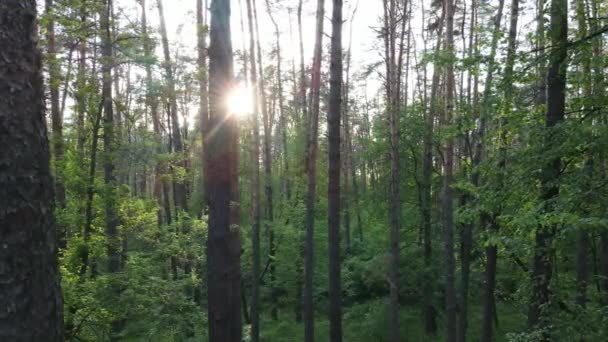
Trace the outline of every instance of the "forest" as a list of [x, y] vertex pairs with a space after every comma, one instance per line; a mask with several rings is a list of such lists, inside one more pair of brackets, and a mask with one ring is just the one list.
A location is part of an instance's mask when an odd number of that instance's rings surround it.
[[608, 34], [608, 1], [595, 0], [0, 0], [0, 342], [116, 341], [305, 342], [423, 341], [472, 342], [608, 341]]

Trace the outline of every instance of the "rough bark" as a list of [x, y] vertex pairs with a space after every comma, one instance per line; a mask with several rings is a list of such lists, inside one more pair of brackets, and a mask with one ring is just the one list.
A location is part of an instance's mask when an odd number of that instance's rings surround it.
[[5, 0], [0, 3], [0, 67], [0, 145], [0, 236], [3, 246], [0, 250], [0, 331], [0, 340], [13, 341], [63, 341], [63, 308], [57, 257], [57, 238], [53, 215], [53, 183], [49, 166], [50, 159], [44, 115], [44, 91], [41, 73], [41, 58], [36, 46], [36, 1]]
[[236, 116], [230, 115], [225, 98], [232, 87], [233, 79], [233, 59], [230, 22], [230, 0], [212, 0], [211, 5], [210, 43], [209, 50], [209, 102], [210, 106], [208, 130], [215, 133], [206, 136], [204, 171], [207, 196], [209, 230], [207, 244], [208, 313], [209, 321], [208, 337], [210, 342], [240, 342], [242, 333], [241, 292], [241, 281], [240, 262], [241, 248], [238, 189], [238, 126]]

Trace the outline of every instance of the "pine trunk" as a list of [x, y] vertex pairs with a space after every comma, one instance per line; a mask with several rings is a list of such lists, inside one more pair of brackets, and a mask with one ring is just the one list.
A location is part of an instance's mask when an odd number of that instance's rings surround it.
[[0, 61], [0, 119], [0, 188], [0, 240], [3, 246], [0, 250], [0, 341], [63, 341], [63, 307], [57, 256], [57, 238], [53, 215], [53, 182], [49, 166], [50, 158], [44, 114], [44, 91], [41, 73], [41, 58], [36, 46], [36, 1], [6, 0], [0, 2], [0, 45], [2, 49]]
[[229, 113], [226, 102], [226, 97], [233, 85], [233, 57], [230, 24], [230, 0], [211, 0], [211, 16], [209, 58], [210, 111], [208, 129], [215, 133], [205, 138], [205, 159], [204, 164], [205, 186], [209, 213], [208, 224], [209, 228], [206, 252], [207, 256], [208, 309], [209, 325], [208, 336], [210, 342], [240, 342], [242, 334], [241, 287], [240, 254], [241, 248], [238, 185], [238, 126], [236, 116]]

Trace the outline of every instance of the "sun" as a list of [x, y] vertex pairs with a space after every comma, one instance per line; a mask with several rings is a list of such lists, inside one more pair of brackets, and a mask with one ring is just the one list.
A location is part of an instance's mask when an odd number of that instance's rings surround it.
[[253, 98], [252, 89], [244, 84], [238, 83], [230, 92], [227, 97], [228, 107], [230, 115], [235, 115], [239, 117], [245, 117], [253, 113], [254, 109], [254, 103]]

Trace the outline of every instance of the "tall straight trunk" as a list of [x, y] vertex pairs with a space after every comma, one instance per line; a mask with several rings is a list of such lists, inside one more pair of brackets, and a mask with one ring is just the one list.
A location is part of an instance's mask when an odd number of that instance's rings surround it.
[[[564, 119], [567, 58], [567, 47], [568, 13], [566, 0], [552, 0], [550, 11], [550, 28], [549, 33], [552, 49], [549, 60], [549, 67], [547, 71], [547, 90], [545, 124], [546, 130], [545, 143], [545, 150], [551, 151], [559, 142], [557, 127]], [[535, 235], [534, 257], [532, 271], [532, 294], [528, 319], [529, 328], [542, 330], [542, 340], [550, 340], [550, 335], [546, 329], [549, 323], [546, 305], [550, 302], [550, 283], [552, 275], [552, 264], [551, 259], [552, 249], [552, 242], [556, 227], [552, 225], [539, 225], [536, 230]], [[543, 165], [540, 177], [540, 199], [543, 205], [542, 210], [545, 214], [555, 211], [555, 202], [559, 195], [559, 178], [562, 161], [559, 156], [555, 156]]]
[[[104, 176], [104, 190], [103, 203], [105, 215], [105, 228], [107, 263], [107, 270], [109, 274], [114, 274], [120, 271], [120, 248], [121, 243], [118, 231], [118, 217], [116, 205], [116, 187], [115, 164], [116, 143], [114, 133], [114, 119], [112, 95], [112, 71], [113, 61], [111, 27], [110, 29], [112, 0], [105, 0], [100, 14], [101, 44], [102, 91], [103, 105], [103, 126], [104, 134], [103, 138], [104, 146], [103, 162]], [[116, 320], [111, 325], [112, 329], [110, 339], [117, 340], [121, 330], [121, 322]], [[118, 296], [119, 289], [115, 282], [112, 286], [114, 295]]]
[[400, 109], [399, 92], [401, 61], [397, 51], [397, 21], [398, 9], [396, 0], [383, 0], [384, 16], [384, 37], [386, 68], [386, 77], [387, 119], [389, 127], [389, 144], [390, 164], [389, 199], [389, 272], [388, 276], [389, 294], [388, 317], [388, 340], [392, 342], [400, 341], [399, 332], [399, 246], [400, 212], [401, 207], [399, 189], [399, 113]]
[[[503, 94], [503, 100], [500, 107], [499, 120], [499, 125], [501, 129], [499, 143], [498, 180], [496, 186], [496, 190], [499, 194], [503, 192], [503, 181], [506, 164], [506, 124], [511, 112], [513, 92], [513, 78], [516, 47], [517, 29], [519, 14], [519, 0], [512, 0], [511, 5], [510, 26], [509, 30], [506, 63], [502, 82]], [[491, 342], [493, 338], [493, 323], [496, 316], [495, 297], [497, 262], [497, 245], [491, 244], [485, 248], [486, 260], [486, 264], [484, 272], [484, 276], [482, 304], [482, 319], [481, 338], [482, 342]], [[494, 211], [486, 215], [488, 219], [487, 229], [494, 234], [498, 233], [499, 226], [497, 218], [500, 214], [499, 209], [495, 208]]]
[[[456, 324], [456, 315], [455, 274], [455, 266], [453, 228], [453, 190], [452, 188], [453, 180], [454, 141], [453, 137], [447, 137], [444, 146], [443, 169], [443, 181], [441, 198], [442, 210], [442, 222], [444, 238], [445, 270], [446, 287], [445, 292], [446, 323], [445, 327], [446, 331], [446, 337], [448, 342], [456, 341], [457, 337]], [[452, 60], [454, 56], [454, 0], [445, 0], [446, 20], [446, 51], [450, 58], [446, 66], [445, 95], [445, 109], [443, 121], [444, 127], [449, 127], [453, 121], [454, 95], [454, 66]]]
[[[300, 66], [299, 93], [299, 107], [301, 111], [302, 118], [306, 123], [306, 120], [310, 121], [307, 116], [308, 110], [307, 106], [306, 85], [306, 73], [304, 59], [304, 48], [303, 35], [302, 16], [302, 12], [303, 0], [299, 0], [297, 11], [298, 30], [299, 40]], [[318, 26], [318, 19], [317, 24]]]
[[80, 256], [81, 260], [81, 265], [79, 273], [81, 280], [85, 277], [89, 263], [89, 246], [93, 216], [93, 199], [95, 191], [95, 177], [97, 166], [97, 156], [99, 136], [99, 131], [101, 122], [103, 106], [103, 101], [99, 107], [92, 129], [91, 152], [88, 177], [86, 189], [85, 210], [85, 217], [84, 228], [82, 233], [83, 241], [83, 245]]
[[[593, 94], [595, 98], [600, 99], [605, 96], [605, 78], [603, 69], [605, 64], [602, 58], [604, 41], [601, 35], [592, 39], [593, 53], [593, 71], [594, 75], [593, 82]], [[599, 241], [599, 251], [598, 260], [599, 258], [598, 272], [599, 276], [598, 287], [600, 294], [599, 302], [603, 305], [608, 305], [608, 231], [603, 230], [600, 234]], [[598, 172], [600, 176], [606, 178], [606, 152], [603, 151], [598, 154], [598, 163], [600, 166]], [[596, 18], [599, 16], [600, 4], [597, 0], [592, 0], [589, 2], [590, 12], [590, 16]], [[599, 32], [600, 28], [600, 23], [596, 20], [591, 20], [590, 27], [592, 32]], [[601, 125], [606, 125], [607, 121], [605, 119], [600, 122]], [[604, 204], [601, 208], [605, 211], [606, 207]]]
[[2, 49], [0, 87], [0, 164], [0, 240], [3, 246], [0, 251], [0, 341], [63, 341], [63, 308], [57, 254], [57, 238], [53, 215], [53, 182], [49, 166], [50, 158], [44, 114], [44, 88], [41, 75], [41, 57], [36, 47], [37, 24], [36, 1], [7, 0], [0, 2], [0, 45]]
[[330, 87], [327, 123], [328, 135], [328, 218], [329, 278], [329, 329], [331, 342], [342, 342], [342, 335], [341, 282], [340, 253], [340, 172], [341, 168], [340, 155], [340, 138], [342, 106], [342, 75], [343, 71], [342, 54], [342, 0], [333, 0], [331, 48], [330, 63]]
[[[60, 107], [59, 91], [60, 79], [60, 65], [56, 54], [55, 31], [55, 12], [53, 0], [45, 0], [45, 9], [47, 17], [46, 35], [47, 41], [47, 60], [49, 76], [51, 124], [52, 128], [51, 144], [53, 155], [56, 205], [60, 209], [65, 208], [66, 203], [66, 198], [65, 187], [63, 183], [63, 158], [64, 154], [63, 137], [63, 122]], [[65, 227], [58, 225], [57, 228], [59, 248], [62, 249], [66, 247], [66, 234]]]
[[258, 85], [258, 73], [256, 61], [256, 55], [254, 33], [254, 25], [252, 7], [252, 0], [247, 0], [247, 6], [248, 28], [250, 33], [249, 49], [250, 75], [254, 102], [253, 115], [253, 134], [254, 144], [252, 154], [252, 253], [253, 257], [252, 266], [252, 287], [251, 310], [251, 341], [256, 342], [260, 340], [260, 267], [261, 262], [260, 251], [260, 167], [259, 163], [260, 153], [259, 118], [260, 99]]
[[304, 328], [305, 342], [314, 342], [314, 314], [313, 291], [314, 253], [314, 228], [316, 192], [316, 171], [318, 136], [318, 127], [320, 103], [320, 91], [321, 73], [324, 13], [324, 0], [317, 0], [316, 19], [315, 42], [312, 70], [311, 87], [311, 105], [307, 128], [306, 166], [307, 180], [306, 213], [305, 262], [305, 267], [304, 272], [305, 276], [304, 287]]
[[197, 58], [199, 90], [200, 112], [200, 130], [203, 135], [203, 139], [206, 135], [207, 131], [209, 111], [208, 96], [208, 91], [207, 58], [208, 53], [207, 48], [207, 29], [205, 19], [203, 14], [207, 9], [207, 1], [197, 0]]
[[[352, 42], [354, 19], [358, 9], [358, 2], [354, 8], [350, 19], [349, 34], [349, 42], [348, 51], [346, 54], [346, 61], [344, 91], [343, 117], [344, 125], [344, 151], [345, 155], [344, 172], [344, 187], [343, 191], [344, 195], [343, 207], [345, 224], [348, 228], [347, 230], [350, 231], [350, 211], [349, 192], [348, 187], [352, 184], [352, 196], [354, 208], [356, 215], [358, 236], [361, 242], [363, 239], [363, 232], [359, 202], [359, 190], [354, 163], [354, 154], [352, 132], [353, 125], [350, 116], [351, 116], [349, 103], [350, 95], [350, 73], [352, 57]], [[350, 249], [350, 234], [348, 234], [346, 248], [348, 253]]]
[[241, 291], [241, 279], [240, 262], [241, 248], [238, 188], [238, 124], [236, 116], [229, 113], [226, 97], [233, 85], [233, 58], [230, 23], [230, 0], [211, 0], [211, 16], [209, 58], [209, 82], [210, 86], [209, 99], [210, 108], [208, 130], [215, 133], [208, 135], [205, 140], [204, 180], [207, 194], [206, 198], [209, 212], [209, 228], [207, 246], [208, 317], [210, 317], [208, 335], [210, 342], [240, 342], [242, 334]]
[[[146, 107], [149, 107], [152, 119], [154, 138], [157, 145], [157, 153], [162, 153], [161, 144], [161, 127], [158, 110], [158, 101], [152, 89], [153, 89], [152, 67], [151, 63], [146, 63], [145, 67], [146, 75]], [[150, 37], [149, 38], [146, 10], [146, 0], [141, 0], [142, 14], [141, 18], [142, 24], [143, 45], [144, 55], [148, 61], [152, 56], [152, 49]], [[153, 196], [161, 207], [162, 204], [162, 183], [167, 181], [162, 180], [162, 167], [158, 161], [154, 167], [154, 175]], [[162, 212], [159, 206], [158, 217], [157, 219], [159, 226], [162, 222]]]
[[[177, 153], [184, 153], [185, 149], [182, 139], [178, 118], [177, 97], [175, 83], [167, 33], [164, 15], [163, 4], [162, 0], [157, 0], [157, 4], [160, 20], [160, 25], [161, 41], [163, 50], [164, 60], [163, 64], [167, 89], [167, 94], [169, 102], [169, 112], [172, 125], [172, 130], [171, 141], [174, 148]], [[175, 180], [173, 183], [174, 195], [176, 210], [187, 210], [187, 202], [186, 185], [184, 180]], [[185, 155], [181, 155], [177, 166], [186, 168]]]
[[263, 68], [262, 55], [260, 43], [256, 0], [252, 0], [253, 18], [255, 26], [255, 32], [251, 32], [252, 36], [255, 33], [257, 44], [257, 60], [259, 72], [258, 85], [258, 91], [260, 99], [264, 134], [263, 147], [264, 189], [266, 204], [265, 210], [266, 218], [266, 229], [268, 236], [269, 251], [268, 256], [271, 304], [271, 315], [274, 320], [278, 320], [278, 312], [276, 296], [277, 292], [275, 287], [276, 277], [276, 269], [275, 260], [276, 248], [274, 238], [274, 229], [273, 225], [274, 217], [273, 192], [272, 179], [272, 156], [271, 152], [272, 132], [272, 121], [268, 110], [265, 89], [266, 89], [265, 80], [263, 73]]
[[[420, 207], [423, 233], [423, 249], [425, 272], [423, 285], [423, 298], [424, 302], [423, 309], [425, 332], [427, 336], [435, 335], [437, 331], [436, 315], [437, 313], [432, 301], [434, 280], [430, 272], [430, 268], [432, 264], [432, 183], [433, 161], [433, 145], [434, 141], [433, 136], [435, 118], [439, 117], [439, 105], [438, 97], [441, 68], [437, 61], [434, 65], [431, 87], [430, 103], [426, 111], [423, 144], [422, 186], [421, 203]], [[434, 52], [436, 60], [441, 52], [444, 13], [443, 11], [437, 31], [437, 39]]]
[[[480, 187], [481, 177], [479, 168], [484, 158], [485, 148], [485, 136], [487, 128], [487, 124], [491, 114], [493, 93], [492, 95], [494, 72], [497, 67], [496, 58], [496, 53], [501, 32], [501, 27], [504, 5], [504, 0], [499, 0], [497, 12], [493, 19], [493, 26], [492, 37], [490, 45], [490, 53], [488, 57], [488, 68], [485, 79], [481, 110], [473, 150], [471, 182], [476, 187]], [[471, 249], [473, 242], [473, 230], [471, 224], [465, 224], [463, 227], [462, 239], [461, 270], [462, 277], [461, 282], [460, 305], [461, 315], [459, 323], [458, 338], [459, 342], [466, 342], [466, 334], [468, 326], [468, 302]], [[482, 227], [491, 226], [491, 221], [490, 214], [482, 211], [480, 220]], [[493, 311], [489, 311], [491, 317]], [[487, 282], [488, 278], [483, 280]]]
[[[86, 99], [87, 93], [87, 87], [86, 72], [87, 66], [86, 62], [87, 56], [87, 48], [86, 39], [81, 39], [78, 47], [79, 53], [78, 67], [76, 79], [76, 84], [75, 99], [77, 107], [76, 127], [77, 133], [77, 155], [80, 165], [82, 163], [84, 156], [85, 134], [86, 136], [85, 127]], [[81, 27], [86, 26], [87, 20], [87, 7], [83, 4], [79, 10]]]
[[[587, 289], [589, 278], [589, 252], [590, 238], [587, 229], [580, 229], [578, 233], [576, 251], [576, 280], [577, 284], [576, 303], [582, 307], [585, 307], [587, 302]], [[582, 94], [587, 99], [593, 99], [591, 58], [592, 58], [591, 42], [584, 42], [580, 48], [581, 52], [582, 66]], [[585, 40], [588, 34], [586, 8], [585, 1], [580, 0], [576, 2], [576, 14], [578, 25], [578, 39]], [[591, 191], [591, 178], [593, 175], [593, 156], [587, 155], [583, 171], [585, 174], [587, 191]], [[593, 110], [585, 105], [581, 110]]]
[[280, 45], [281, 37], [279, 27], [272, 13], [273, 12], [269, 0], [266, 0], [266, 6], [267, 12], [273, 24], [275, 31], [275, 49], [277, 61], [276, 67], [277, 67], [276, 73], [277, 81], [279, 119], [280, 143], [283, 149], [282, 153], [283, 165], [283, 189], [288, 200], [291, 196], [291, 187], [289, 173], [289, 164], [287, 144], [287, 119], [285, 114], [284, 105], [283, 83], [282, 78], [282, 70], [281, 43]]

